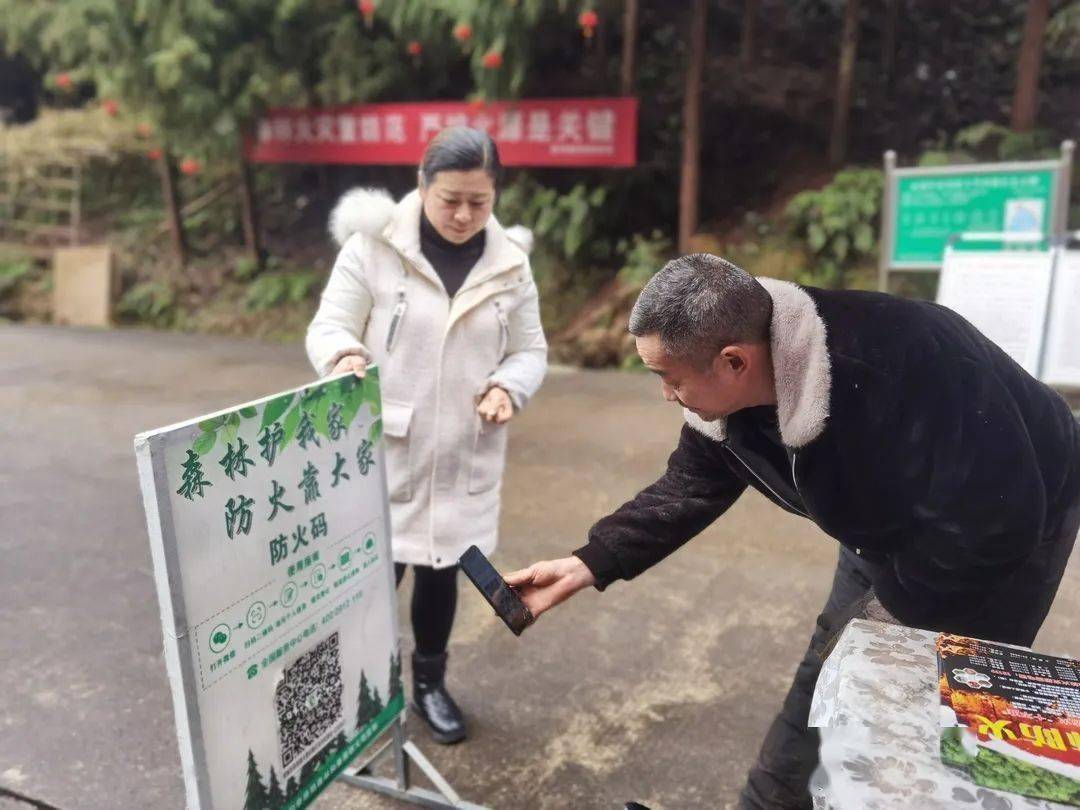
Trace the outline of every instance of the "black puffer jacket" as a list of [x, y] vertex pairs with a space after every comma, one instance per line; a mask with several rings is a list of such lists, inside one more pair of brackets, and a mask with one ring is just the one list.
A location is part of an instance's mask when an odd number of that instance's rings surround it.
[[[842, 544], [883, 561], [873, 587], [883, 606], [908, 625], [1028, 642], [1048, 610], [1073, 542], [1080, 499], [1080, 428], [1061, 397], [1033, 378], [956, 313], [942, 307], [873, 293], [819, 290], [761, 278], [774, 300], [771, 343], [777, 393], [779, 426], [801, 501], [794, 506]], [[700, 532], [728, 508], [749, 484], [788, 509], [781, 489], [767, 484], [770, 475], [747, 464], [725, 422], [704, 423], [690, 412], [664, 476], [590, 530], [588, 544], [575, 552], [597, 576], [599, 587], [638, 575]]]

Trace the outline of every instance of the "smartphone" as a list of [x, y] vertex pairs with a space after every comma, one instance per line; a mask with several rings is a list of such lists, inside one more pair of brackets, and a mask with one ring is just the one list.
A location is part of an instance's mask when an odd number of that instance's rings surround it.
[[497, 614], [515, 635], [520, 635], [533, 621], [533, 617], [527, 606], [523, 603], [516, 591], [507, 584], [481, 551], [474, 544], [459, 558], [459, 565], [473, 584], [482, 594]]

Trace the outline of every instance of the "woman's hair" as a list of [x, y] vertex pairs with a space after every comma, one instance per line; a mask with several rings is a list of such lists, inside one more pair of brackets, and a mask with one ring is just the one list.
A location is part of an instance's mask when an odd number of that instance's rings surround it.
[[482, 130], [459, 126], [443, 129], [428, 143], [422, 158], [419, 171], [423, 185], [431, 185], [439, 171], [469, 171], [481, 168], [490, 176], [497, 192], [502, 181], [502, 166], [496, 144], [489, 134]]

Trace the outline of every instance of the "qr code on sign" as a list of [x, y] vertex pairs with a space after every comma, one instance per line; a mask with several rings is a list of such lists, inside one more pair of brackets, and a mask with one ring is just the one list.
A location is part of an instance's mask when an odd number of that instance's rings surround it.
[[284, 677], [275, 690], [275, 706], [278, 718], [283, 770], [288, 770], [291, 764], [298, 761], [324, 739], [328, 732], [342, 720], [342, 700], [343, 690], [339, 652], [339, 635], [335, 632], [284, 670]]

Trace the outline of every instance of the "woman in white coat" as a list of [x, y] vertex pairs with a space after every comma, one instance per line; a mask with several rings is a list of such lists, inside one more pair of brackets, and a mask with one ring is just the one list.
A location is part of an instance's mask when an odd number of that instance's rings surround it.
[[391, 506], [392, 544], [398, 584], [408, 565], [414, 568], [414, 590], [411, 611], [416, 650], [413, 656], [413, 704], [441, 743], [457, 742], [467, 735], [463, 716], [445, 686], [446, 650], [456, 606], [457, 559], [473, 543], [487, 554], [495, 549], [507, 434], [506, 425], [538, 389], [546, 372], [547, 346], [539, 319], [538, 295], [524, 248], [509, 237], [492, 214], [502, 170], [497, 149], [489, 134], [457, 126], [440, 132], [427, 147], [419, 171], [419, 188], [395, 204], [385, 192], [359, 189], [346, 193], [331, 215], [331, 232], [342, 247], [305, 340], [309, 357], [320, 376], [351, 371], [362, 376], [370, 362], [379, 365], [383, 399], [382, 415]]

